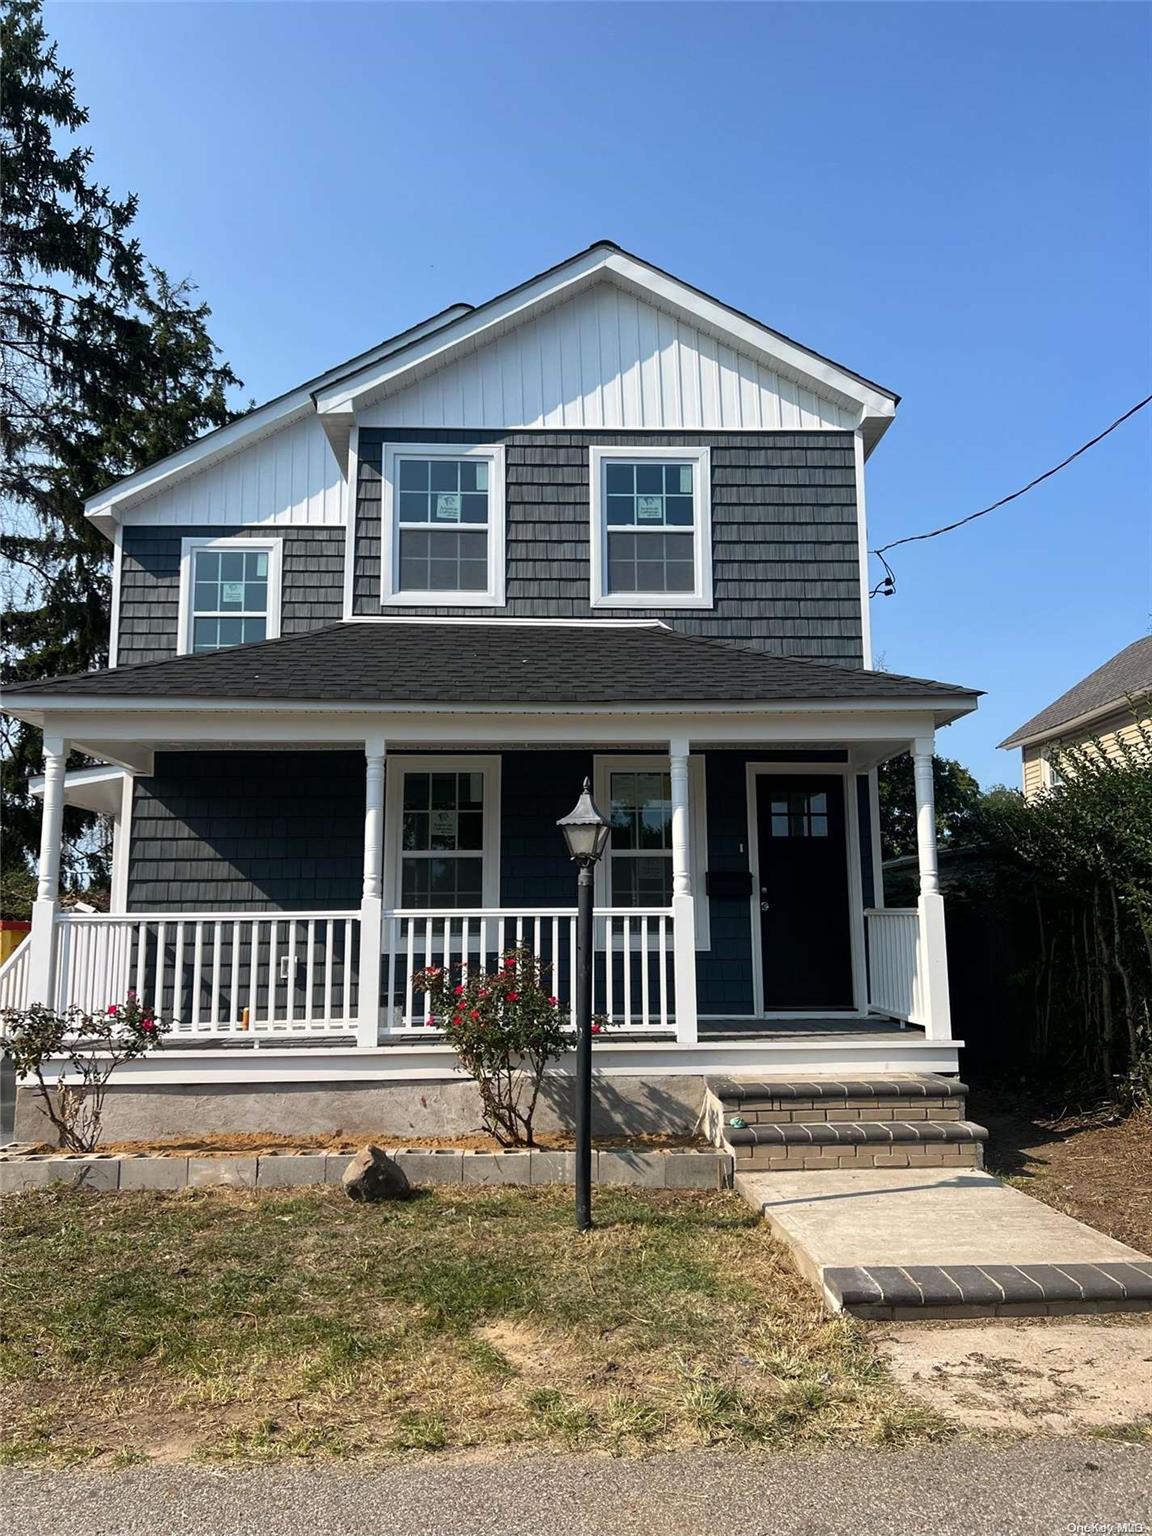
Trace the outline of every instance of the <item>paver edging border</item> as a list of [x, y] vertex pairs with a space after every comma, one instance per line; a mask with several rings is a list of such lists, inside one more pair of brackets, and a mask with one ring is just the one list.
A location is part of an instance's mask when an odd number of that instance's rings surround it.
[[[18, 1193], [56, 1185], [105, 1192], [222, 1187], [290, 1188], [339, 1183], [353, 1154], [306, 1151], [289, 1151], [260, 1154], [183, 1155], [145, 1154], [28, 1154], [0, 1150], [0, 1194]], [[447, 1148], [417, 1148], [400, 1145], [382, 1148], [401, 1166], [413, 1185], [432, 1184], [485, 1186], [567, 1184], [574, 1183], [574, 1153], [568, 1150], [536, 1148], [477, 1151]], [[593, 1150], [592, 1173], [594, 1183], [663, 1189], [731, 1189], [734, 1161], [729, 1154], [712, 1148], [686, 1149], [613, 1148]], [[214, 1165], [219, 1165], [220, 1178], [213, 1178]]]

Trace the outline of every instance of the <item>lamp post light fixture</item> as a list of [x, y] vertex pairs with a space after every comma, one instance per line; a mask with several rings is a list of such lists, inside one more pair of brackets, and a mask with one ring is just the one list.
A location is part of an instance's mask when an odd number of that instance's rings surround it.
[[592, 990], [593, 982], [593, 869], [607, 847], [611, 827], [598, 810], [592, 798], [590, 780], [585, 777], [582, 793], [574, 809], [557, 823], [563, 833], [570, 857], [578, 865], [577, 931], [574, 1011], [577, 1039], [575, 1142], [575, 1179], [577, 1228], [585, 1232], [592, 1226], [591, 1201]]

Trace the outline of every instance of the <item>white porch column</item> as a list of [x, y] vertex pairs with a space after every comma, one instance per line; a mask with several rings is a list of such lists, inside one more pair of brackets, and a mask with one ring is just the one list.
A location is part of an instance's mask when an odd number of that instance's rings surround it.
[[363, 873], [360, 932], [357, 1044], [359, 1048], [375, 1048], [378, 1043], [383, 931], [383, 859], [385, 804], [385, 744], [381, 739], [365, 742], [366, 764], [366, 784]]
[[55, 966], [64, 793], [64, 780], [68, 743], [61, 738], [46, 736], [44, 740], [44, 784], [37, 892], [32, 908], [27, 1001], [53, 1005], [56, 999]]
[[939, 884], [933, 772], [934, 737], [915, 738], [912, 745], [916, 802], [916, 819], [919, 874], [918, 918], [919, 922], [919, 961], [926, 1004], [925, 1036], [932, 1039], [951, 1039], [950, 1007], [944, 910]]
[[677, 1043], [695, 1044], [698, 1036], [696, 974], [696, 949], [694, 903], [690, 862], [689, 742], [687, 738], [673, 738], [670, 742], [670, 778], [672, 821], [672, 861], [675, 1009]]

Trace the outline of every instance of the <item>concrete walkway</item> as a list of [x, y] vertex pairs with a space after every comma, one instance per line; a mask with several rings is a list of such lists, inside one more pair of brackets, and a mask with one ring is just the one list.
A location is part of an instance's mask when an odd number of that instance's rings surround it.
[[790, 1248], [800, 1271], [822, 1290], [831, 1308], [873, 1317], [1020, 1315], [1152, 1309], [1152, 1262], [1149, 1258], [1005, 1184], [987, 1173], [928, 1168], [818, 1171], [737, 1175], [736, 1188]]

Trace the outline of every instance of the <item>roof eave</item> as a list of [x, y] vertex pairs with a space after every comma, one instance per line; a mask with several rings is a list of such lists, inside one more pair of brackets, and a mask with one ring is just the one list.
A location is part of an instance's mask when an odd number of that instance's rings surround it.
[[1130, 695], [1121, 695], [1090, 710], [1035, 731], [1029, 729], [1030, 722], [998, 745], [1002, 749], [1021, 748], [1045, 743], [1079, 731], [1095, 722], [1122, 711], [1131, 704]]

